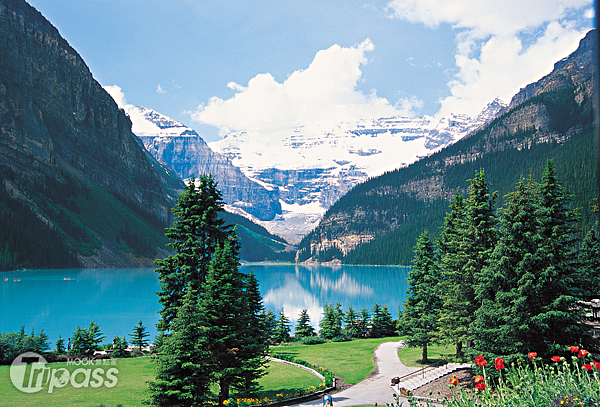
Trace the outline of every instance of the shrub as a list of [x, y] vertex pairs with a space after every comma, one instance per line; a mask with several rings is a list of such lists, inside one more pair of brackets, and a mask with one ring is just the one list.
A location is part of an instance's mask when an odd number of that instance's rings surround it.
[[309, 336], [303, 338], [299, 340], [299, 343], [301, 343], [305, 345], [312, 345], [325, 343], [326, 341], [325, 339], [317, 336]]
[[344, 335], [338, 335], [331, 339], [334, 342], [344, 342], [353, 340], [348, 336]]

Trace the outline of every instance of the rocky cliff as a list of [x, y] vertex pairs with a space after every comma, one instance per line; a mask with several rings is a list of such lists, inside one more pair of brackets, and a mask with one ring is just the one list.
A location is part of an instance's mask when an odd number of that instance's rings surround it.
[[[8, 193], [8, 199], [17, 199], [26, 203], [42, 222], [58, 233], [58, 237], [68, 243], [71, 251], [86, 266], [106, 266], [98, 256], [100, 252], [110, 252], [122, 260], [111, 261], [111, 266], [137, 264], [137, 259], [163, 245], [157, 231], [168, 222], [173, 196], [168, 195], [154, 168], [132, 133], [130, 120], [92, 76], [84, 61], [59, 33], [39, 12], [22, 0], [0, 0], [0, 166], [3, 175], [1, 187]], [[75, 240], [66, 224], [74, 224], [90, 243], [85, 251]], [[106, 215], [112, 211], [128, 221], [112, 224], [112, 220], [92, 219]], [[135, 250], [134, 236], [145, 241]], [[87, 205], [96, 199], [96, 215]], [[148, 222], [156, 225], [151, 235], [146, 229]], [[7, 217], [9, 204], [5, 203], [0, 209]]]

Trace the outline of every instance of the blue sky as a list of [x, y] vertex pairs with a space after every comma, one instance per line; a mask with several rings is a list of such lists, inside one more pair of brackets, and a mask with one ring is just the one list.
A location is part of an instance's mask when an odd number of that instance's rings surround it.
[[217, 140], [219, 132], [246, 130], [267, 131], [317, 122], [393, 115], [445, 115], [451, 112], [475, 115], [497, 95], [507, 101], [520, 88], [550, 72], [554, 63], [576, 49], [578, 42], [593, 25], [593, 2], [589, 0], [396, 0], [375, 1], [335, 0], [254, 1], [222, 0], [29, 0], [60, 32], [81, 55], [102, 86], [111, 86], [113, 96], [122, 102], [149, 107], [193, 127], [208, 141]]

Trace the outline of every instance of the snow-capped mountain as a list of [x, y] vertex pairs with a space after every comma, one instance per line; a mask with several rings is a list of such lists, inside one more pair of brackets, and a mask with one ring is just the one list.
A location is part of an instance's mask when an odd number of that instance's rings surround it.
[[366, 179], [409, 164], [442, 148], [457, 141], [495, 117], [507, 105], [496, 98], [475, 119], [465, 115], [455, 115], [439, 120], [426, 116], [418, 118], [392, 117], [358, 121], [354, 123], [342, 123], [334, 129], [312, 128], [298, 128], [287, 134], [266, 135], [255, 132], [236, 132], [228, 134], [221, 140], [209, 144], [212, 149], [220, 153], [241, 169], [244, 174], [270, 190], [277, 191], [284, 212], [271, 221], [261, 223], [271, 232], [284, 237], [291, 242], [297, 242], [317, 224], [327, 209], [340, 197], [357, 184]]
[[258, 220], [270, 220], [282, 212], [276, 191], [266, 189], [257, 183], [249, 179], [225, 157], [211, 150], [203, 139], [194, 130], [151, 109], [137, 106], [127, 105], [125, 110], [132, 122], [132, 130], [142, 141], [147, 150], [152, 154], [155, 159], [168, 165], [183, 179], [197, 177], [201, 174], [208, 173], [212, 174], [218, 182], [218, 186], [223, 194], [223, 199], [228, 205], [228, 211], [252, 216]]

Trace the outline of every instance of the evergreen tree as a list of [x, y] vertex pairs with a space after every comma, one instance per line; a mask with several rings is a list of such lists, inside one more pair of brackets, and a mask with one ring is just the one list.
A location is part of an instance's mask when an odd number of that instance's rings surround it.
[[285, 315], [283, 307], [279, 313], [279, 318], [277, 319], [274, 336], [275, 343], [280, 343], [289, 342], [290, 338], [290, 323], [289, 319]]
[[370, 316], [369, 312], [366, 307], [363, 307], [360, 314], [360, 318], [358, 324], [358, 328], [359, 336], [363, 338], [364, 338], [368, 337], [370, 329]]
[[238, 390], [246, 394], [257, 393], [260, 389], [258, 383], [258, 379], [266, 373], [263, 356], [267, 353], [271, 335], [268, 323], [264, 317], [264, 308], [262, 298], [259, 289], [259, 283], [254, 273], [251, 269], [249, 274], [245, 275], [246, 305], [245, 310], [248, 320], [247, 324], [246, 341], [241, 352], [240, 357], [244, 357], [242, 369], [240, 370], [241, 381], [234, 383], [234, 387]]
[[277, 322], [277, 318], [273, 311], [269, 309], [269, 310], [265, 311], [265, 310], [261, 311], [260, 317], [264, 327], [265, 331], [265, 335], [267, 339], [267, 343], [271, 345], [276, 344], [276, 336]]
[[55, 344], [56, 346], [56, 351], [59, 355], [60, 354], [65, 352], [65, 348], [64, 339], [59, 335], [58, 339]]
[[76, 331], [72, 335], [72, 348], [71, 353], [76, 355], [83, 354], [90, 354], [97, 350], [99, 345], [105, 337], [102, 334], [98, 325], [95, 321], [91, 321], [88, 329], [77, 326]]
[[126, 357], [127, 355], [126, 350], [128, 346], [128, 345], [126, 340], [124, 336], [122, 339], [117, 335], [116, 334], [113, 340], [113, 341], [111, 357], [120, 358]]
[[462, 344], [468, 335], [465, 326], [465, 321], [461, 311], [463, 288], [463, 283], [461, 271], [466, 263], [464, 253], [463, 237], [465, 225], [465, 215], [464, 198], [456, 191], [450, 206], [450, 212], [446, 215], [442, 232], [438, 242], [438, 246], [440, 250], [440, 269], [442, 276], [442, 281], [440, 285], [440, 291], [443, 303], [439, 318], [439, 330], [440, 338], [447, 343], [452, 342], [456, 343], [456, 356], [462, 355]]
[[390, 335], [393, 335], [395, 329], [394, 326], [393, 320], [386, 305], [382, 306], [378, 303], [375, 303], [373, 308], [371, 312], [371, 320], [370, 337], [382, 337]]
[[533, 351], [544, 357], [550, 357], [571, 344], [582, 344], [586, 334], [579, 322], [584, 319], [583, 310], [578, 304], [581, 293], [585, 294], [587, 282], [576, 266], [575, 237], [575, 223], [577, 218], [574, 212], [568, 209], [568, 199], [557, 180], [552, 161], [548, 162], [541, 184], [534, 186], [531, 180], [526, 184], [521, 180], [515, 193], [510, 194], [501, 218], [500, 239], [489, 263], [481, 276], [478, 288], [478, 297], [482, 305], [473, 324], [473, 330], [478, 336], [477, 349], [491, 352], [497, 355], [521, 354]]
[[262, 302], [254, 297], [254, 293], [248, 293], [257, 288], [255, 281], [248, 285], [248, 278], [239, 272], [239, 261], [237, 255], [237, 243], [228, 241], [222, 249], [218, 246], [211, 262], [206, 280], [202, 287], [199, 310], [201, 324], [206, 330], [203, 349], [211, 354], [214, 362], [211, 366], [211, 379], [219, 385], [219, 405], [229, 398], [231, 386], [240, 389], [258, 388], [256, 382], [265, 372], [264, 366], [265, 362], [264, 356], [267, 350], [266, 342], [262, 332], [257, 332], [261, 329], [259, 315]]
[[409, 273], [407, 298], [404, 303], [404, 311], [402, 315], [402, 324], [406, 329], [406, 333], [409, 337], [408, 346], [422, 346], [422, 358], [421, 363], [428, 363], [427, 350], [428, 344], [435, 341], [438, 324], [438, 316], [442, 306], [438, 285], [441, 280], [441, 276], [436, 257], [435, 249], [429, 237], [429, 233], [426, 229], [418, 239], [414, 251], [413, 266]]
[[332, 304], [326, 303], [324, 307], [323, 317], [319, 324], [320, 328], [319, 335], [320, 336], [325, 339], [331, 339], [335, 337], [340, 336], [342, 332], [342, 319], [340, 305], [338, 304], [334, 307]]
[[550, 353], [560, 348], [581, 340], [586, 335], [582, 327], [578, 322], [584, 319], [583, 309], [577, 306], [578, 295], [587, 283], [581, 279], [576, 266], [576, 253], [575, 248], [577, 243], [575, 226], [578, 219], [577, 213], [569, 209], [570, 198], [564, 193], [562, 185], [558, 181], [552, 160], [548, 160], [547, 167], [537, 191], [540, 201], [536, 215], [539, 227], [537, 250], [535, 256], [538, 261], [538, 278], [536, 282], [539, 289], [531, 292], [533, 298], [529, 298], [531, 306], [529, 310], [533, 321], [530, 333], [536, 333], [530, 346], [546, 350]]
[[485, 181], [484, 170], [475, 173], [475, 177], [469, 181], [469, 195], [462, 208], [460, 200], [456, 197], [451, 205], [452, 211], [457, 210], [456, 214], [451, 214], [446, 218], [445, 227], [448, 231], [440, 240], [442, 251], [441, 265], [443, 277], [444, 306], [440, 316], [440, 334], [447, 341], [453, 340], [457, 342], [457, 353], [460, 353], [460, 345], [464, 339], [470, 344], [472, 336], [469, 329], [479, 305], [475, 300], [475, 285], [479, 275], [487, 263], [497, 240], [495, 227], [497, 222], [494, 212], [494, 202], [496, 198], [496, 193], [490, 193], [489, 186]]
[[306, 337], [315, 335], [315, 332], [313, 328], [310, 323], [310, 318], [306, 308], [301, 311], [298, 319], [295, 330], [295, 336], [298, 338]]
[[586, 290], [583, 290], [580, 295], [583, 300], [588, 302], [594, 299], [599, 298], [600, 294], [600, 235], [593, 229], [586, 234], [579, 252], [579, 272], [583, 280], [587, 282]]
[[162, 306], [160, 312], [161, 318], [157, 327], [159, 331], [168, 331], [185, 294], [186, 287], [191, 287], [196, 293], [200, 294], [200, 287], [206, 276], [211, 259], [217, 245], [222, 245], [232, 234], [231, 226], [226, 226], [219, 215], [223, 208], [222, 195], [216, 187], [216, 183], [211, 175], [203, 175], [197, 180], [191, 179], [184, 192], [180, 195], [174, 211], [175, 219], [173, 227], [168, 228], [165, 235], [172, 240], [168, 245], [174, 249], [177, 253], [164, 259], [156, 261], [162, 291], [158, 292], [159, 302]]
[[148, 346], [149, 342], [147, 339], [150, 335], [147, 331], [141, 320], [140, 319], [139, 324], [133, 327], [133, 333], [128, 335], [132, 338], [131, 341], [132, 345], [137, 346], [141, 353], [143, 347]]
[[394, 336], [396, 329], [396, 322], [394, 321], [390, 311], [387, 305], [383, 305], [381, 311], [381, 318], [380, 322], [381, 330], [383, 336]]
[[477, 301], [482, 304], [476, 313], [476, 318], [472, 325], [473, 333], [478, 339], [475, 345], [476, 350], [488, 352], [500, 356], [536, 351], [541, 353], [541, 349], [532, 349], [523, 341], [528, 341], [530, 318], [526, 297], [539, 288], [535, 281], [538, 277], [537, 271], [538, 263], [533, 255], [536, 251], [538, 241], [536, 212], [538, 203], [534, 184], [531, 178], [526, 182], [521, 178], [516, 191], [507, 195], [505, 207], [500, 210], [500, 220], [499, 239], [488, 265], [479, 276], [477, 288]]
[[345, 315], [344, 320], [345, 325], [343, 329], [346, 335], [351, 338], [355, 338], [360, 336], [359, 329], [359, 318], [358, 314], [354, 311], [352, 306], [350, 305]]
[[155, 380], [150, 382], [150, 397], [149, 404], [157, 406], [178, 406], [186, 407], [200, 404], [209, 400], [211, 376], [211, 368], [216, 363], [207, 345], [207, 329], [200, 320], [197, 295], [190, 286], [185, 293], [182, 305], [178, 310], [172, 324], [172, 334], [163, 336], [155, 362]]

